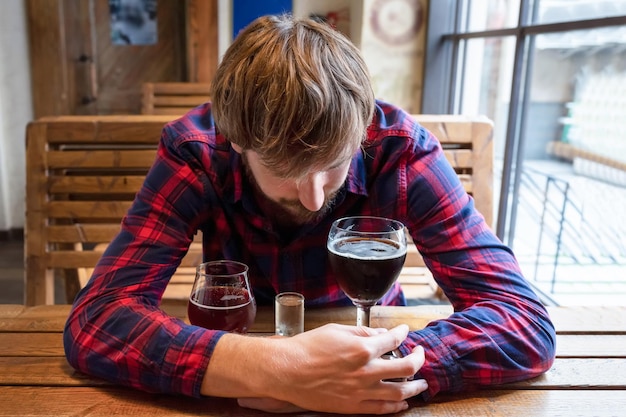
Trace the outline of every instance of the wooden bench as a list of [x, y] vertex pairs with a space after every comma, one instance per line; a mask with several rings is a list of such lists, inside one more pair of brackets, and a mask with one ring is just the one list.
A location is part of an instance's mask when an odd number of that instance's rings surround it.
[[[85, 283], [107, 244], [118, 233], [120, 220], [128, 209], [147, 172], [153, 161], [163, 125], [172, 119], [172, 115], [148, 116], [66, 116], [42, 119], [29, 124], [27, 131], [27, 207], [26, 230], [26, 274], [25, 297], [27, 305], [52, 304], [54, 299], [54, 276], [64, 275], [68, 302], [72, 300], [75, 294]], [[446, 154], [462, 181], [467, 191], [475, 197], [477, 207], [491, 225], [493, 205], [492, 190], [493, 175], [492, 148], [492, 123], [485, 119], [443, 115], [417, 115], [416, 118], [439, 138]], [[435, 295], [441, 298], [441, 293], [415, 247], [411, 244], [400, 280], [408, 298], [429, 298]], [[195, 242], [166, 291], [165, 298], [184, 298], [188, 294], [194, 267], [201, 259], [200, 242]]]
[[210, 98], [209, 94], [210, 84], [206, 83], [174, 82], [161, 82], [159, 83], [144, 83], [142, 93], [142, 114], [155, 115], [181, 115], [201, 104], [207, 102]]
[[[414, 115], [417, 121], [431, 132], [439, 139], [447, 159], [455, 170], [467, 192], [474, 197], [476, 209], [484, 216], [488, 226], [493, 226], [493, 122], [484, 116], [444, 115]], [[399, 279], [407, 298], [443, 298], [443, 294], [436, 284], [415, 246], [411, 243], [408, 250], [404, 268]]]
[[[67, 299], [70, 303], [79, 288], [83, 286], [107, 245], [119, 231], [121, 218], [125, 215], [154, 160], [163, 125], [171, 120], [172, 116], [65, 116], [41, 119], [28, 124], [26, 157], [27, 173], [25, 245], [25, 303], [29, 305], [54, 304], [54, 279], [65, 279]], [[188, 296], [194, 273], [194, 266], [201, 262], [201, 246], [198, 236], [165, 292], [164, 299], [184, 299]]]

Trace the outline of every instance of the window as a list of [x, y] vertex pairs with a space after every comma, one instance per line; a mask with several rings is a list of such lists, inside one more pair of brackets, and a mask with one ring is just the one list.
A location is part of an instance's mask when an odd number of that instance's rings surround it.
[[513, 248], [527, 277], [548, 302], [564, 305], [583, 304], [621, 304], [626, 292], [626, 126], [626, 0], [437, 0], [430, 3], [424, 91], [423, 113], [484, 114], [494, 121], [495, 168], [497, 209], [495, 231], [502, 240]]

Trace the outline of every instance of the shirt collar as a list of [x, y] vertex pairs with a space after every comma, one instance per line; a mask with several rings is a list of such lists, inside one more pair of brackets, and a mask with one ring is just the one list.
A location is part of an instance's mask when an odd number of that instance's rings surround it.
[[354, 194], [359, 194], [365, 196], [367, 196], [366, 180], [367, 176], [363, 152], [359, 150], [356, 155], [352, 158], [351, 165], [349, 169], [346, 184], [346, 190]]

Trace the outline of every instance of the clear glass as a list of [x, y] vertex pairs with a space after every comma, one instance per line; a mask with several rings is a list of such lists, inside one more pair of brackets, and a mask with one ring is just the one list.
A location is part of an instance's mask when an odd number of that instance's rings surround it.
[[249, 268], [244, 264], [239, 262], [226, 260], [219, 260], [200, 264], [197, 268], [193, 285], [188, 303], [188, 317], [191, 324], [206, 328], [239, 333], [246, 333], [253, 323], [256, 315], [256, 302], [250, 287], [247, 273]]
[[517, 26], [520, 6], [520, 0], [466, 0], [464, 9], [464, 22], [466, 22], [466, 31], [470, 32], [503, 29]]
[[595, 19], [626, 15], [626, 0], [535, 0], [538, 6], [537, 21], [536, 23], [543, 24], [579, 20]]
[[283, 292], [275, 296], [275, 334], [281, 336], [285, 336], [289, 337], [304, 332], [304, 296], [296, 292]]
[[327, 243], [330, 263], [338, 283], [357, 308], [357, 326], [369, 326], [370, 318], [370, 308], [382, 298], [395, 282], [403, 266], [406, 256], [406, 237], [404, 225], [399, 221], [386, 218], [366, 216], [355, 216], [342, 218], [334, 221], [329, 232]]
[[[479, 115], [484, 115], [490, 118], [494, 123], [494, 154], [496, 159], [494, 166], [500, 166], [504, 154], [507, 122], [510, 102], [515, 46], [515, 37], [495, 37], [493, 38], [477, 38], [462, 42], [462, 46], [465, 58], [459, 72], [462, 78], [461, 88], [458, 94], [458, 108], [460, 114]], [[494, 184], [494, 190], [499, 190], [499, 184]]]
[[538, 288], [562, 305], [623, 305], [626, 292], [626, 142], [626, 39], [623, 26], [536, 36], [530, 56], [530, 84], [524, 129], [525, 139], [513, 244], [526, 277], [532, 280]]
[[[509, 203], [511, 227], [506, 230], [505, 241], [513, 247], [525, 276], [548, 298], [561, 305], [622, 305], [626, 289], [626, 217], [623, 213], [626, 206], [626, 101], [626, 26], [615, 26], [532, 36], [528, 38], [528, 78], [522, 84], [528, 83], [525, 109], [520, 105], [521, 134], [524, 145], [520, 150], [522, 166], [519, 178], [512, 177], [511, 190], [515, 181], [519, 184], [517, 198]], [[458, 112], [462, 114], [484, 114], [494, 121], [494, 201], [499, 201], [511, 89], [515, 44], [514, 37], [478, 38], [460, 42], [459, 87], [456, 92]]]

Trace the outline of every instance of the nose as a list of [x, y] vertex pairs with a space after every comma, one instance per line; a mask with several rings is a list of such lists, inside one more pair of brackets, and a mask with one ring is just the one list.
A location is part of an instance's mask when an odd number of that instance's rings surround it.
[[312, 173], [305, 179], [298, 184], [298, 193], [301, 204], [308, 210], [315, 212], [320, 210], [323, 206], [325, 199], [325, 194], [324, 190], [327, 182], [326, 176], [324, 172]]

